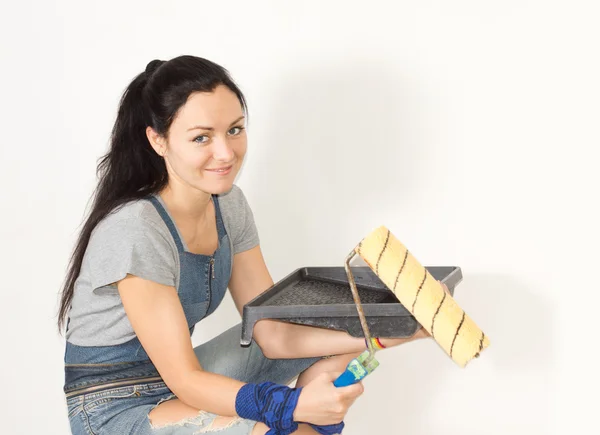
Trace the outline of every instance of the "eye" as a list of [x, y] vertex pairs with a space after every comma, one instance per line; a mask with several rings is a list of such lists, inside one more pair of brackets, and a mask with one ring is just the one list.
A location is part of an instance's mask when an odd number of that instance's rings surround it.
[[239, 135], [244, 129], [244, 127], [238, 126], [234, 127], [232, 127], [227, 133], [233, 136]]
[[201, 144], [207, 143], [209, 139], [209, 136], [205, 135], [201, 135], [192, 140], [195, 142]]

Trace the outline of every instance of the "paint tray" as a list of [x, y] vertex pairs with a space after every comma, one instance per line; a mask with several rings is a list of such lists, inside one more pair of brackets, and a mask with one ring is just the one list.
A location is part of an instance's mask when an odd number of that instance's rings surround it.
[[[296, 270], [245, 305], [243, 311], [241, 344], [246, 346], [251, 343], [254, 326], [260, 319], [274, 319], [287, 322], [344, 331], [355, 337], [364, 337], [363, 331], [347, 275], [344, 267], [304, 267]], [[372, 336], [379, 337], [409, 337], [416, 333], [420, 326], [416, 320], [369, 267], [351, 267], [368, 326]], [[462, 281], [462, 273], [459, 267], [451, 266], [425, 267], [435, 279], [444, 283], [452, 295], [457, 284]]]

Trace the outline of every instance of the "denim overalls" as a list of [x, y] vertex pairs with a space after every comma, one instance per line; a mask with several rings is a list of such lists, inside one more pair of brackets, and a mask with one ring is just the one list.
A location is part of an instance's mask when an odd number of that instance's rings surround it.
[[[138, 339], [133, 339], [120, 345], [87, 347], [66, 343], [65, 358], [65, 381], [64, 390], [67, 400], [68, 414], [73, 434], [130, 433], [141, 434], [191, 434], [212, 422], [216, 415], [201, 411], [196, 418], [158, 428], [151, 425], [147, 416], [151, 409], [162, 401], [174, 398], [173, 394], [163, 381]], [[219, 244], [212, 256], [191, 253], [185, 250], [174, 222], [156, 195], [148, 198], [166, 224], [178, 250], [180, 269], [180, 278], [178, 293], [186, 318], [191, 336], [197, 323], [215, 311], [223, 299], [228, 286], [232, 268], [232, 247], [220, 209], [218, 196], [213, 195]], [[267, 360], [255, 343], [245, 349], [239, 345], [241, 326], [237, 325], [216, 338], [194, 349], [204, 370], [229, 376], [245, 382], [261, 382], [265, 380], [286, 384], [320, 358], [277, 360]], [[255, 423], [247, 420], [240, 420], [221, 434], [250, 434]]]

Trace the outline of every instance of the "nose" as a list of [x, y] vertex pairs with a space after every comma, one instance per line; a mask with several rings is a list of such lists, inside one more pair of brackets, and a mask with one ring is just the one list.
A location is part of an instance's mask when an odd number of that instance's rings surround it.
[[219, 138], [221, 137], [213, 139], [213, 158], [218, 161], [227, 162], [232, 161], [235, 155], [233, 149], [225, 138]]

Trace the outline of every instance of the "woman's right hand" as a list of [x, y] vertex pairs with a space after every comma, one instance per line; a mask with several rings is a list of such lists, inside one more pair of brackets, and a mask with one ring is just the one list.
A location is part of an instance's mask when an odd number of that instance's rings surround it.
[[308, 423], [321, 426], [340, 423], [344, 418], [350, 407], [359, 396], [364, 392], [364, 388], [361, 382], [345, 387], [337, 387], [332, 384], [341, 373], [333, 373], [329, 372], [320, 374], [305, 386], [300, 394], [294, 414], [294, 421]]

